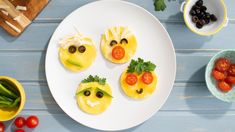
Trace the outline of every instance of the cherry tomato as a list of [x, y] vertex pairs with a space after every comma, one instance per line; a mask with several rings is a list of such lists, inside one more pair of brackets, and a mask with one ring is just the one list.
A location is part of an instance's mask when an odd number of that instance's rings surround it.
[[125, 51], [123, 47], [119, 46], [117, 46], [113, 48], [112, 53], [112, 57], [117, 60], [121, 60], [125, 55]]
[[222, 82], [218, 82], [218, 86], [221, 91], [226, 92], [230, 91], [232, 88], [229, 84], [224, 81], [220, 81]]
[[151, 84], [153, 80], [153, 77], [151, 72], [145, 72], [142, 76], [141, 78], [144, 83], [147, 84]]
[[25, 126], [26, 121], [24, 117], [17, 117], [14, 122], [14, 123], [17, 128], [21, 128]]
[[235, 77], [233, 76], [228, 76], [225, 80], [226, 82], [232, 85], [234, 85], [235, 83]]
[[212, 76], [213, 76], [215, 80], [223, 80], [227, 77], [226, 76], [225, 74], [214, 69], [212, 72]]
[[235, 64], [233, 64], [229, 67], [228, 71], [229, 75], [235, 76]]
[[215, 63], [215, 69], [216, 69], [221, 72], [224, 72], [228, 70], [230, 66], [230, 64], [231, 64], [229, 60], [225, 58], [222, 58], [218, 59]]
[[126, 81], [127, 84], [132, 85], [133, 85], [137, 83], [137, 76], [135, 74], [131, 73], [129, 73], [126, 77], [125, 81]]
[[26, 131], [22, 129], [19, 129], [15, 130], [15, 132], [24, 132]]
[[5, 126], [1, 121], [0, 124], [0, 132], [4, 132]]
[[39, 123], [39, 119], [35, 116], [29, 116], [26, 121], [26, 124], [28, 128], [33, 128], [37, 127]]

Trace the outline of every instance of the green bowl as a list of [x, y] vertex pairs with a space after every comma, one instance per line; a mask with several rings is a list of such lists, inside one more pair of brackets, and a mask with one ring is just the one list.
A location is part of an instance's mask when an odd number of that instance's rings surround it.
[[219, 58], [225, 58], [229, 59], [232, 63], [235, 63], [235, 50], [224, 50], [220, 52], [219, 52], [215, 55], [212, 57], [207, 66], [206, 69], [205, 77], [207, 86], [209, 90], [212, 94], [213, 95], [217, 98], [223, 101], [228, 102], [234, 102], [235, 100], [235, 86], [232, 87], [234, 88], [230, 91], [226, 93], [221, 91], [217, 88], [216, 80], [212, 77], [211, 73], [213, 69], [215, 61]]

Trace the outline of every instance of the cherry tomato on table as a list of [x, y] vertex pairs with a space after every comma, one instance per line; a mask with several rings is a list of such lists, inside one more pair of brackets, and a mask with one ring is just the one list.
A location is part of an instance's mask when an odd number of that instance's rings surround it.
[[124, 58], [125, 54], [125, 52], [124, 48], [120, 46], [117, 46], [113, 48], [112, 53], [112, 57], [117, 60], [122, 60], [120, 59]]
[[228, 71], [229, 75], [235, 76], [235, 64], [233, 64], [229, 67]]
[[221, 72], [224, 72], [228, 70], [230, 66], [230, 64], [231, 64], [229, 60], [225, 58], [221, 58], [217, 60], [216, 59], [215, 65], [215, 69]]
[[4, 132], [5, 126], [1, 121], [0, 124], [0, 132]]
[[229, 84], [224, 81], [220, 81], [222, 82], [218, 82], [218, 86], [221, 91], [226, 92], [230, 91], [232, 88]]
[[26, 124], [28, 128], [33, 128], [37, 127], [39, 123], [39, 119], [35, 116], [29, 116], [26, 121]]
[[25, 126], [26, 121], [24, 117], [17, 117], [14, 122], [14, 123], [17, 128], [21, 128]]
[[215, 80], [224, 80], [226, 78], [226, 74], [225, 74], [214, 69], [212, 72], [212, 76], [213, 76]]
[[26, 131], [22, 129], [19, 129], [15, 130], [15, 132], [24, 132]]
[[235, 83], [235, 77], [233, 76], [228, 76], [225, 80], [226, 82], [232, 85], [234, 85]]
[[133, 85], [137, 83], [137, 79], [138, 79], [136, 75], [132, 73], [129, 73], [126, 77], [125, 81], [126, 81], [127, 84], [132, 85]]
[[153, 76], [151, 72], [145, 72], [142, 76], [141, 78], [144, 83], [147, 84], [151, 84], [153, 80]]

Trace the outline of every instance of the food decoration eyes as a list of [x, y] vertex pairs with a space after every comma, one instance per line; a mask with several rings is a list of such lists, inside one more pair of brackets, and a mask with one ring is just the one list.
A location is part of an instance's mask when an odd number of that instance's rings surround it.
[[116, 40], [113, 40], [110, 42], [110, 46], [113, 46], [117, 44], [117, 41]]
[[129, 73], [126, 77], [125, 81], [126, 81], [127, 84], [131, 85], [135, 85], [137, 82], [137, 76], [135, 74], [131, 73]]
[[86, 90], [82, 93], [86, 96], [90, 96], [91, 92], [88, 90]]
[[86, 47], [84, 46], [80, 46], [79, 45], [78, 50], [80, 53], [84, 53], [86, 51]]
[[136, 90], [136, 91], [138, 94], [142, 94], [143, 92], [143, 88], [138, 89], [140, 90]]
[[68, 49], [69, 53], [71, 53], [72, 54], [76, 52], [76, 47], [73, 45], [71, 45], [71, 47], [70, 45]]
[[96, 95], [98, 98], [102, 98], [104, 94], [103, 92], [99, 91], [97, 91]]
[[122, 38], [124, 39], [121, 39], [120, 44], [128, 44], [128, 40], [126, 38]]
[[143, 83], [147, 84], [147, 85], [152, 83], [153, 81], [153, 76], [151, 72], [145, 72], [142, 76], [141, 78], [143, 82]]

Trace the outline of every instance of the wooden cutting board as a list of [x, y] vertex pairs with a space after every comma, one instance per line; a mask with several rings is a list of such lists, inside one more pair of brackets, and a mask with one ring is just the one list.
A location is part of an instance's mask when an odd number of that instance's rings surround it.
[[48, 4], [49, 0], [0, 0], [0, 26], [7, 31], [10, 35], [15, 36], [19, 36], [33, 20], [46, 5]]

